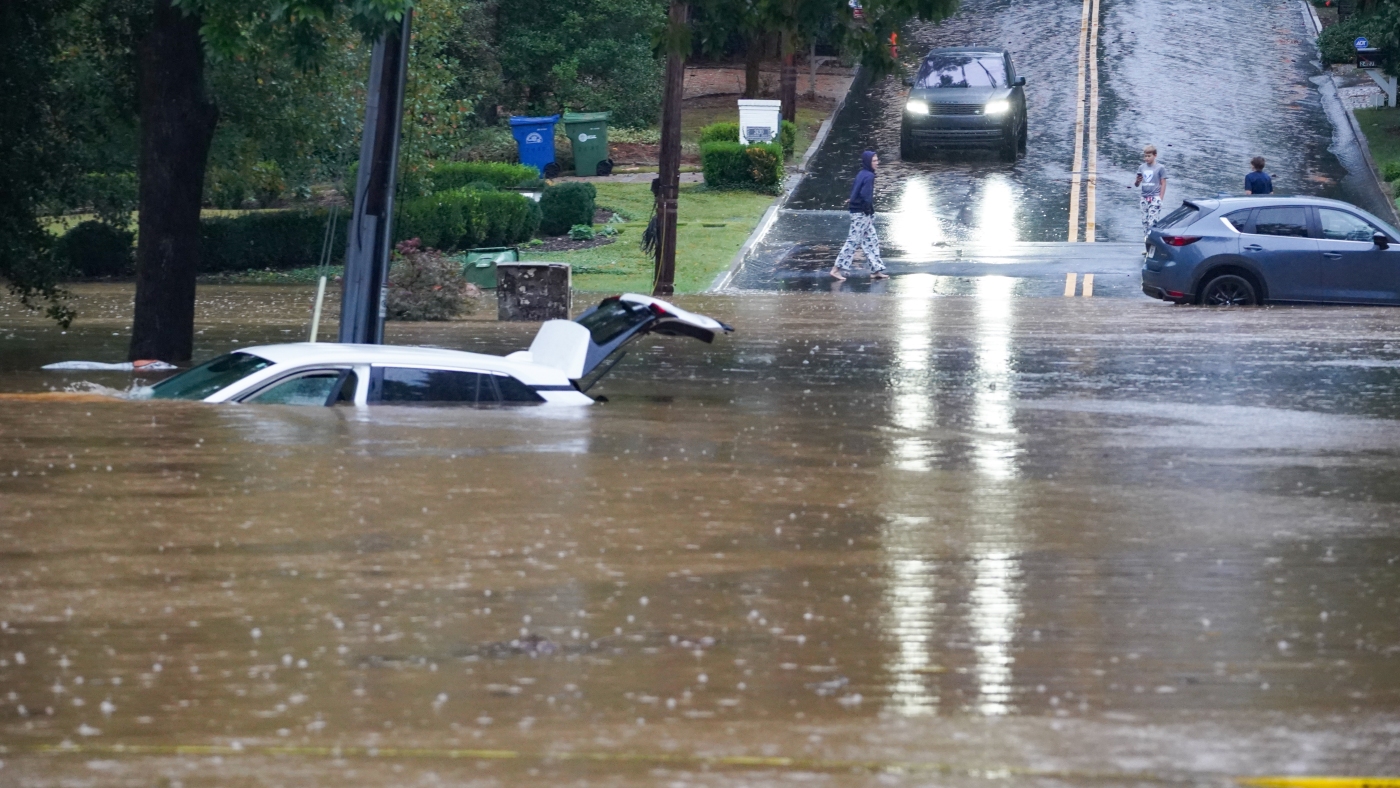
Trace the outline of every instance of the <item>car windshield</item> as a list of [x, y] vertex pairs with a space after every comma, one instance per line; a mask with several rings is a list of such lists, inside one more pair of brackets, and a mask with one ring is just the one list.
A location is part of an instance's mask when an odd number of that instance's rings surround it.
[[926, 58], [916, 78], [916, 86], [924, 88], [954, 88], [1007, 87], [1006, 64], [1001, 56], [942, 54], [932, 54]]
[[245, 352], [234, 352], [219, 357], [156, 384], [151, 391], [151, 398], [166, 399], [201, 400], [251, 374], [270, 366], [273, 362]]

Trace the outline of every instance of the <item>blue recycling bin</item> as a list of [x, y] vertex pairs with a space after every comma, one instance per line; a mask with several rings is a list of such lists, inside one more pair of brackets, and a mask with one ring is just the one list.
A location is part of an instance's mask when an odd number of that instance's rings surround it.
[[513, 117], [509, 118], [513, 136], [517, 142], [519, 159], [522, 164], [533, 166], [546, 178], [557, 177], [559, 170], [555, 157], [554, 128], [560, 117], [556, 115], [541, 117]]

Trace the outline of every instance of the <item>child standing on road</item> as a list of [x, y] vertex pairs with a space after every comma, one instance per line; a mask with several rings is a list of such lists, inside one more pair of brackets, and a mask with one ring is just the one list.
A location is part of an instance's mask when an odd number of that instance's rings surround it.
[[1140, 188], [1140, 208], [1142, 215], [1144, 233], [1145, 237], [1157, 222], [1159, 217], [1166, 190], [1167, 173], [1164, 167], [1156, 162], [1157, 150], [1154, 145], [1149, 144], [1143, 149], [1143, 163], [1138, 170], [1134, 186]]
[[1271, 194], [1273, 190], [1271, 176], [1264, 172], [1266, 161], [1262, 156], [1256, 156], [1250, 161], [1253, 171], [1245, 176], [1245, 190], [1247, 195], [1258, 195]]
[[829, 273], [835, 280], [846, 280], [857, 246], [863, 250], [872, 272], [871, 279], [888, 279], [880, 254], [879, 241], [874, 225], [873, 190], [875, 171], [879, 161], [875, 152], [867, 150], [862, 153], [862, 167], [855, 179], [847, 207], [851, 214], [852, 221], [848, 237], [838, 254], [834, 266]]

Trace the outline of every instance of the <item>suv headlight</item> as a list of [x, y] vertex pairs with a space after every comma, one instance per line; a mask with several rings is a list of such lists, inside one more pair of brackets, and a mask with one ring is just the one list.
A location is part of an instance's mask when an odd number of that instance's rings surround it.
[[929, 106], [927, 102], [922, 100], [912, 99], [907, 102], [905, 109], [911, 114], [925, 115], [929, 114]]
[[1010, 102], [1006, 100], [995, 100], [987, 103], [984, 110], [986, 115], [997, 115], [1004, 114], [1010, 110]]

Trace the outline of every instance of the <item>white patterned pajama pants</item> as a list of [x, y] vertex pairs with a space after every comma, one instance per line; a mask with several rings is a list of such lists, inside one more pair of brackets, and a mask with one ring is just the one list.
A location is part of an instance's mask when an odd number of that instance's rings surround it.
[[1162, 200], [1159, 195], [1147, 196], [1140, 196], [1140, 206], [1145, 237], [1149, 233], [1153, 226], [1158, 222], [1160, 215]]
[[857, 247], [863, 250], [872, 272], [879, 272], [885, 270], [880, 254], [879, 239], [874, 226], [874, 216], [854, 212], [848, 237], [839, 252], [835, 262], [836, 267], [843, 271], [849, 271]]

